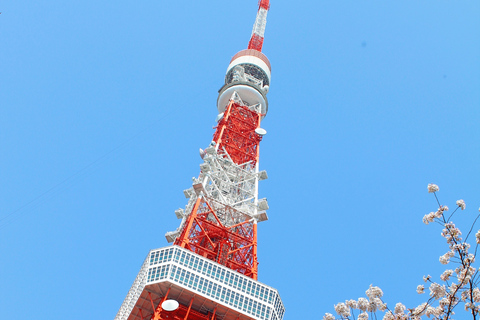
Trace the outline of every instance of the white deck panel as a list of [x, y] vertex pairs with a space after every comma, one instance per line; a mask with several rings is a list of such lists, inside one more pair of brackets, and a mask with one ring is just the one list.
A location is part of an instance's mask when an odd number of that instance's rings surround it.
[[171, 246], [150, 251], [150, 252], [117, 315], [115, 320], [141, 320], [140, 309], [144, 317], [153, 311], [148, 293], [149, 291], [156, 305], [170, 287], [171, 289], [169, 297], [187, 305], [191, 297], [196, 296], [192, 308], [197, 311], [207, 313], [217, 307], [217, 318], [225, 320], [235, 319], [239, 316], [243, 319], [266, 320], [282, 320], [285, 309], [277, 290], [252, 279], [217, 263], [178, 246]]

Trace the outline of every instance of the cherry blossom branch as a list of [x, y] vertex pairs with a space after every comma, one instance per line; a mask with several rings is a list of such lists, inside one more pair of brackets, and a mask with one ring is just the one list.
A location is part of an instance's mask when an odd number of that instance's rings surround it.
[[[459, 209], [464, 210], [466, 206], [463, 200], [456, 200], [456, 207], [448, 217], [445, 211], [449, 210], [447, 206], [442, 206], [436, 192], [440, 190], [436, 184], [428, 184], [428, 192], [433, 193], [438, 207], [437, 212], [431, 212], [423, 217], [423, 222], [427, 224], [434, 222], [442, 225], [443, 229], [441, 235], [445, 238], [450, 250], [439, 258], [440, 263], [445, 264], [451, 263], [457, 267], [453, 270], [448, 268], [439, 276], [443, 283], [437, 283], [428, 276], [424, 277], [425, 283], [429, 283], [430, 296], [426, 302], [422, 303], [415, 308], [408, 309], [401, 303], [396, 304], [394, 310], [390, 310], [381, 298], [383, 293], [380, 288], [371, 286], [366, 292], [368, 299], [348, 300], [333, 307], [342, 320], [358, 320], [377, 319], [377, 312], [385, 312], [382, 320], [418, 320], [425, 316], [432, 319], [452, 320], [453, 311], [462, 301], [467, 312], [471, 313], [473, 320], [477, 320], [480, 309], [480, 271], [473, 267], [480, 242], [480, 230], [475, 234], [476, 242], [474, 254], [469, 253], [470, 246], [467, 242], [479, 218], [480, 214], [476, 216], [464, 240], [462, 240], [460, 229], [450, 220]], [[425, 293], [425, 286], [420, 284], [417, 288], [417, 293], [421, 294]], [[326, 313], [322, 320], [336, 320], [332, 314]], [[357, 309], [359, 313], [358, 318], [354, 317]], [[438, 307], [432, 306], [438, 299]]]

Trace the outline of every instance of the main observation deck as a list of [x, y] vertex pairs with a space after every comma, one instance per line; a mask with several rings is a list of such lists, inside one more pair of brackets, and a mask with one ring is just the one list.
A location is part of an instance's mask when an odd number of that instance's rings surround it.
[[244, 319], [253, 320], [281, 320], [285, 311], [283, 304], [277, 290], [263, 284], [235, 271], [176, 245], [158, 249], [151, 250], [143, 264], [139, 273], [114, 320], [141, 320], [154, 313], [153, 306], [170, 290], [168, 297], [187, 305], [193, 300], [191, 309], [204, 314], [212, 313], [215, 309], [217, 319], [228, 320]]

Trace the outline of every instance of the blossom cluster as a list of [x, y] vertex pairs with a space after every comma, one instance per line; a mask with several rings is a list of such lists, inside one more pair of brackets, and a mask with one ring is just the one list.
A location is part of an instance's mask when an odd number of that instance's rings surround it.
[[[352, 316], [354, 311], [358, 310], [359, 313], [357, 319], [361, 320], [365, 320], [369, 319], [368, 313], [373, 313], [377, 311], [384, 311], [387, 309], [387, 305], [380, 299], [383, 295], [383, 291], [378, 287], [370, 285], [369, 289], [365, 291], [367, 298], [361, 297], [357, 300], [347, 300], [343, 303], [340, 303], [334, 306], [335, 312], [343, 319], [348, 319]], [[325, 320], [333, 320], [336, 318], [331, 314], [327, 312], [323, 318]]]
[[438, 185], [434, 184], [428, 184], [427, 189], [428, 187], [428, 192], [431, 193], [433, 193], [439, 191], [439, 189]]
[[[454, 265], [454, 268], [446, 269], [439, 277], [441, 282], [436, 283], [429, 274], [423, 277], [424, 282], [428, 284], [429, 294], [427, 300], [414, 308], [408, 309], [401, 303], [397, 303], [392, 311], [382, 299], [383, 293], [379, 287], [370, 285], [366, 293], [367, 298], [360, 298], [356, 300], [348, 300], [334, 306], [336, 312], [340, 319], [353, 319], [366, 320], [370, 317], [378, 319], [377, 312], [385, 312], [382, 320], [418, 320], [425, 316], [434, 319], [452, 319], [456, 307], [462, 303], [465, 311], [475, 319], [480, 319], [480, 289], [478, 285], [480, 281], [479, 270], [472, 265], [475, 261], [477, 249], [480, 242], [480, 230], [475, 233], [475, 253], [469, 253], [471, 247], [467, 240], [480, 214], [476, 218], [464, 240], [460, 229], [450, 220], [458, 209], [465, 210], [466, 206], [465, 201], [461, 199], [456, 201], [457, 208], [447, 217], [446, 213], [450, 208], [440, 205], [436, 193], [435, 195], [438, 205], [437, 209], [425, 215], [422, 220], [426, 225], [435, 222], [441, 224], [443, 228], [441, 235], [446, 240], [449, 250], [438, 258], [442, 265]], [[428, 193], [435, 193], [440, 190], [437, 184], [428, 184]], [[426, 286], [422, 284], [417, 286], [417, 294], [424, 294]], [[335, 316], [327, 312], [322, 320], [336, 320]], [[354, 313], [358, 312], [357, 318]]]

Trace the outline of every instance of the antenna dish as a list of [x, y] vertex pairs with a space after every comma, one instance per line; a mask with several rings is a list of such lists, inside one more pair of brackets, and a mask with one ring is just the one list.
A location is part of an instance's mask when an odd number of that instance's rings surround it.
[[216, 122], [220, 122], [223, 118], [224, 116], [224, 112], [223, 112], [219, 114], [218, 114], [216, 118]]
[[265, 129], [261, 128], [257, 128], [256, 130], [255, 128], [255, 133], [261, 136], [264, 136], [267, 132]]
[[204, 158], [206, 153], [205, 152], [201, 147], [199, 150], [200, 157], [203, 159]]
[[179, 303], [175, 300], [169, 299], [164, 301], [161, 306], [163, 310], [168, 311], [172, 311], [176, 310], [179, 306]]

